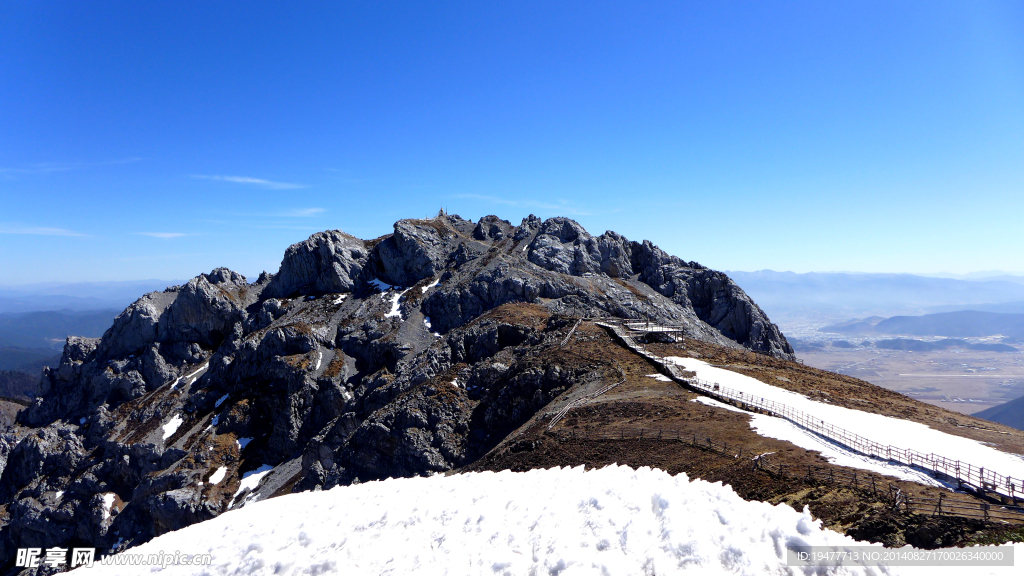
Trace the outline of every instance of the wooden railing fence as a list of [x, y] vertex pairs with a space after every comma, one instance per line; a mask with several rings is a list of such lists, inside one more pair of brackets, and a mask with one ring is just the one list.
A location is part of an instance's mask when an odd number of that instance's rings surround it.
[[928, 454], [887, 444], [882, 444], [784, 404], [758, 397], [724, 386], [685, 375], [680, 367], [648, 351], [633, 338], [622, 325], [611, 322], [601, 322], [597, 324], [611, 330], [628, 348], [657, 365], [661, 371], [678, 383], [700, 393], [748, 411], [764, 413], [785, 419], [825, 439], [867, 456], [913, 467], [929, 472], [935, 477], [956, 482], [959, 488], [980, 494], [995, 493], [1015, 504], [1024, 497], [1024, 481], [981, 467], [933, 453]]
[[966, 494], [945, 496], [940, 493], [939, 498], [933, 498], [908, 495], [896, 485], [878, 480], [876, 474], [810, 465], [789, 465], [772, 461], [769, 454], [756, 454], [735, 444], [730, 446], [728, 442], [711, 438], [703, 432], [685, 433], [678, 430], [650, 427], [625, 427], [612, 430], [566, 429], [558, 433], [569, 439], [606, 440], [631, 440], [644, 439], [677, 442], [731, 459], [744, 459], [750, 462], [753, 471], [766, 473], [774, 476], [843, 486], [871, 493], [895, 508], [915, 514], [957, 516], [993, 521], [1024, 523], [1024, 507], [1001, 505], [973, 499]]

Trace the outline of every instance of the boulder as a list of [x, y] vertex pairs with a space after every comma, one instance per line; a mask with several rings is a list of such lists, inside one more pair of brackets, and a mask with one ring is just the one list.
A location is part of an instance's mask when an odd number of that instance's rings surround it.
[[381, 279], [390, 284], [401, 286], [411, 286], [423, 279], [435, 276], [442, 268], [454, 246], [444, 241], [458, 234], [442, 219], [436, 218], [431, 220], [402, 220], [394, 223], [394, 233], [375, 246], [375, 254], [380, 270]]
[[304, 241], [294, 244], [286, 250], [279, 272], [271, 277], [263, 295], [272, 298], [285, 298], [297, 295], [312, 295], [351, 292], [363, 278], [369, 254], [364, 242], [339, 230], [316, 233]]

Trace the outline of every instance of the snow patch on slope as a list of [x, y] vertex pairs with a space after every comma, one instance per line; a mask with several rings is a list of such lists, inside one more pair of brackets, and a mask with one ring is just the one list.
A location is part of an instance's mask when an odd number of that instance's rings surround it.
[[[826, 422], [842, 428], [884, 445], [891, 445], [906, 449], [911, 449], [927, 454], [934, 453], [1016, 478], [1024, 478], [1024, 457], [1000, 451], [981, 442], [935, 430], [924, 424], [814, 401], [804, 396], [760, 381], [745, 375], [711, 366], [700, 360], [690, 358], [668, 357], [664, 359], [697, 373], [697, 378], [741, 391], [755, 399], [759, 398], [776, 401], [808, 414], [812, 414]], [[773, 431], [781, 430], [774, 424], [765, 424]]]
[[183, 383], [187, 386], [195, 382], [202, 373], [205, 372], [209, 365], [208, 361], [200, 366], [193, 372], [184, 376], [180, 377], [171, 385], [171, 390], [176, 389], [179, 385]]
[[183, 422], [183, 419], [180, 414], [175, 414], [167, 423], [162, 426], [163, 434], [162, 439], [166, 440], [174, 434]]
[[110, 518], [111, 514], [110, 514], [115, 497], [115, 493], [105, 493], [102, 498], [102, 509], [103, 519], [106, 520]]
[[[242, 477], [238, 488], [233, 496], [232, 501], [228, 508], [235, 506], [238, 502], [235, 501], [240, 494], [247, 489], [251, 492], [256, 489], [263, 478], [273, 470], [273, 466], [265, 464], [256, 469], [245, 473]], [[248, 494], [244, 500], [249, 500]]]
[[440, 334], [432, 331], [432, 326], [431, 321], [429, 316], [425, 316], [424, 319], [424, 323], [426, 328], [432, 335], [436, 337], [440, 337]]
[[870, 457], [847, 449], [842, 446], [824, 439], [784, 419], [764, 414], [751, 413], [711, 398], [701, 396], [691, 401], [744, 414], [750, 417], [750, 428], [760, 435], [789, 442], [804, 449], [817, 451], [832, 464], [861, 469], [937, 487], [951, 487], [945, 483], [918, 469]]
[[209, 477], [209, 483], [213, 485], [219, 484], [226, 476], [227, 468], [225, 467], [220, 467]]
[[400, 320], [404, 320], [401, 314], [400, 307], [400, 300], [409, 289], [407, 289], [395, 293], [392, 297], [391, 302], [391, 307], [388, 313], [385, 314], [385, 317], [393, 317], [397, 316]]

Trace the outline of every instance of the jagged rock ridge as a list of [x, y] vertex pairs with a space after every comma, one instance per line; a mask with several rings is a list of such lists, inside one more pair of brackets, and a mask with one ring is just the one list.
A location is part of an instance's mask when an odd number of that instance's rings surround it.
[[431, 220], [399, 220], [390, 235], [366, 242], [339, 231], [320, 232], [288, 248], [277, 275], [264, 274], [255, 282], [222, 268], [161, 292], [147, 294], [127, 308], [100, 339], [69, 338], [59, 367], [43, 372], [44, 395], [19, 415], [19, 426], [0, 435], [0, 503], [7, 511], [0, 521], [0, 560], [9, 564], [16, 548], [87, 543], [103, 550], [118, 550], [252, 501], [296, 490], [317, 489], [364, 480], [446, 471], [476, 460], [563, 391], [578, 383], [606, 377], [609, 366], [568, 359], [556, 345], [575, 315], [617, 316], [685, 326], [689, 337], [792, 359], [793, 349], [757, 305], [724, 274], [667, 254], [649, 242], [630, 241], [613, 231], [594, 237], [571, 219], [526, 217], [518, 227], [491, 215], [476, 222], [442, 214]]

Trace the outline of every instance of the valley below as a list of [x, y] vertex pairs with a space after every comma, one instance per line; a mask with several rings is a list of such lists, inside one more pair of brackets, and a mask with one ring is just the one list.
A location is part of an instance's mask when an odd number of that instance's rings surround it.
[[[795, 344], [798, 359], [809, 366], [857, 378], [930, 404], [965, 414], [973, 414], [1024, 396], [1024, 352], [979, 350], [957, 345], [931, 350], [901, 350], [880, 348], [902, 340], [897, 336], [883, 337], [819, 332], [820, 323], [792, 323], [782, 328]], [[1001, 341], [997, 338], [966, 338], [966, 344], [973, 346], [990, 346]], [[902, 341], [929, 343], [942, 341], [941, 339], [906, 336]]]

